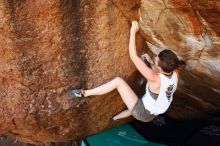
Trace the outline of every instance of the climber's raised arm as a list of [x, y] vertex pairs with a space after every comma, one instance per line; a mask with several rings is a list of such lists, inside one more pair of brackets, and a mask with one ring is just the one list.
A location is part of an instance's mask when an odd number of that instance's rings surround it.
[[156, 72], [147, 66], [143, 60], [137, 55], [135, 40], [136, 33], [139, 29], [139, 27], [138, 22], [134, 21], [133, 20], [130, 32], [129, 49], [129, 54], [131, 59], [137, 68], [140, 72], [148, 81], [152, 81], [156, 79], [158, 77]]

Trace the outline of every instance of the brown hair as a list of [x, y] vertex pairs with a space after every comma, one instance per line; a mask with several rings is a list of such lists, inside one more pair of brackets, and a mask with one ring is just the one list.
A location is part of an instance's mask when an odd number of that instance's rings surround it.
[[162, 51], [161, 51], [158, 56], [159, 58], [158, 65], [162, 68], [164, 72], [169, 73], [173, 71], [179, 67], [186, 64], [185, 63], [183, 60], [179, 60], [175, 53], [170, 50], [166, 49]]

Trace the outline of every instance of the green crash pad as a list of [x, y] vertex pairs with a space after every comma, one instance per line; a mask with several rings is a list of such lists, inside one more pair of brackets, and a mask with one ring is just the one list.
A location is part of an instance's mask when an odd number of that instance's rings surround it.
[[164, 145], [151, 142], [150, 142], [145, 139], [139, 134], [128, 124], [122, 124], [122, 125], [99, 133], [94, 135], [89, 136], [83, 140], [82, 141], [81, 146], [166, 146]]

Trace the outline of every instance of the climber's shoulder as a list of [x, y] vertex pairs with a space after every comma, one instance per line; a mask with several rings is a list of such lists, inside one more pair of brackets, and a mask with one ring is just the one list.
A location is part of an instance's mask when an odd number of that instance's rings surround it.
[[158, 82], [160, 79], [159, 74], [155, 71], [152, 69], [150, 70], [150, 74], [147, 79], [147, 80], [151, 82]]

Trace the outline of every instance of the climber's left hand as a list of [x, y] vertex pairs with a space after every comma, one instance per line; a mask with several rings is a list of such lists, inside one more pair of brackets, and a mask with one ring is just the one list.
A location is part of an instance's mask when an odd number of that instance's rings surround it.
[[139, 25], [137, 21], [132, 21], [131, 32], [132, 33], [137, 33], [135, 32], [139, 31]]

